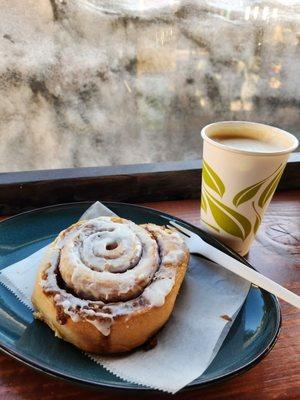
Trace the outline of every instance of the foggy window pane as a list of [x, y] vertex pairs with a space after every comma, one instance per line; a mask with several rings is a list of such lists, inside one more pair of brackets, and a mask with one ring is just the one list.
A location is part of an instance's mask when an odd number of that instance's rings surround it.
[[201, 157], [200, 129], [208, 123], [223, 120], [249, 120], [278, 126], [300, 136], [300, 6], [298, 1], [276, 0], [271, 1], [137, 0], [105, 0], [0, 0], [0, 172], [24, 170], [124, 164], [193, 159]]

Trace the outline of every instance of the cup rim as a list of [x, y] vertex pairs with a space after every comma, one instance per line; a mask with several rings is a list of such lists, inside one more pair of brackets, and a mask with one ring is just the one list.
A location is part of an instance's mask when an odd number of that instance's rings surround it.
[[[201, 130], [201, 135], [204, 141], [206, 141], [215, 146], [227, 151], [251, 155], [271, 156], [291, 153], [293, 151], [297, 148], [299, 144], [299, 140], [292, 134], [282, 129], [275, 127], [271, 125], [261, 123], [246, 121], [218, 121], [204, 126]], [[207, 135], [207, 129], [217, 125], [222, 126], [231, 125], [245, 125], [258, 126], [270, 128], [282, 134], [291, 141], [292, 144], [284, 150], [273, 151], [269, 152], [252, 151], [250, 150], [238, 149], [232, 146], [222, 144], [222, 143], [215, 141]]]

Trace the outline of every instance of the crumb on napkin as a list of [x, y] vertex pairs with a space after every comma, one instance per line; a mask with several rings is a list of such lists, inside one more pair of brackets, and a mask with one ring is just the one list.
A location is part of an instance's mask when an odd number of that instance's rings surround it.
[[226, 314], [222, 315], [220, 317], [225, 320], [228, 321], [232, 321], [232, 318]]

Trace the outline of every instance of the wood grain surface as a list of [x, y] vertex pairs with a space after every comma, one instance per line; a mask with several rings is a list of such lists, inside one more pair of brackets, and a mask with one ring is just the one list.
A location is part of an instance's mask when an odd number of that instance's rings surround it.
[[[157, 392], [147, 394], [112, 390], [108, 389], [96, 390], [85, 388], [46, 376], [16, 361], [5, 355], [0, 354], [0, 399], [8, 400], [25, 399], [31, 400], [74, 399], [94, 400], [143, 399], [166, 399], [241, 400], [263, 400], [300, 399], [300, 311], [282, 302], [283, 323], [279, 340], [270, 354], [252, 369], [242, 375], [216, 385], [198, 390], [179, 393], [173, 396]], [[249, 261], [260, 271], [300, 295], [300, 191], [291, 191], [277, 194], [274, 198], [268, 210], [248, 257]], [[195, 200], [183, 200], [148, 203], [144, 205], [170, 213], [197, 225], [199, 224], [199, 202]]]

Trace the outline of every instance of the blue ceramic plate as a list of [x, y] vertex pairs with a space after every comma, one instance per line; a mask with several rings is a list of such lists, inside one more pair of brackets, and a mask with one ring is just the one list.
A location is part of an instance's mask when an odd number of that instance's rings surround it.
[[[34, 320], [30, 311], [22, 304], [7, 289], [0, 285], [0, 348], [6, 353], [34, 368], [54, 376], [94, 386], [133, 389], [147, 389], [140, 386], [126, 382], [109, 373], [100, 366], [90, 360], [73, 346], [54, 337], [53, 333], [44, 323]], [[190, 384], [190, 388], [218, 381], [225, 378], [239, 374], [259, 362], [270, 350], [274, 346], [280, 330], [281, 318], [279, 303], [275, 297], [262, 290], [255, 288], [251, 288], [248, 297], [218, 354], [205, 373]], [[75, 222], [91, 203], [85, 202], [52, 206], [17, 215], [0, 223], [0, 268], [3, 268], [29, 255], [53, 240], [60, 231]], [[117, 214], [138, 223], [152, 222], [161, 225], [165, 224], [171, 219], [183, 222], [164, 213], [138, 206], [118, 203], [106, 203]], [[185, 225], [216, 247], [228, 253], [233, 254], [230, 250], [199, 229], [186, 223]], [[247, 264], [244, 259], [235, 254], [233, 255]]]

